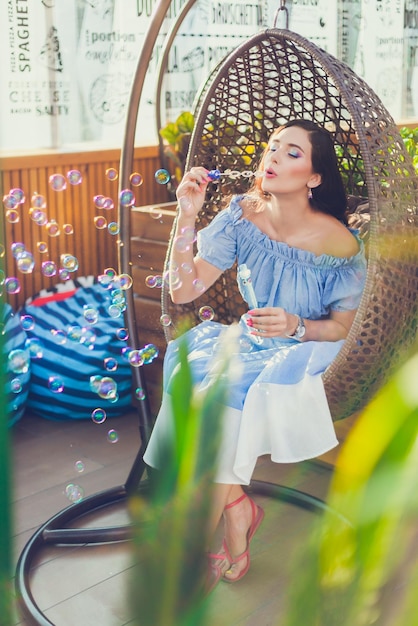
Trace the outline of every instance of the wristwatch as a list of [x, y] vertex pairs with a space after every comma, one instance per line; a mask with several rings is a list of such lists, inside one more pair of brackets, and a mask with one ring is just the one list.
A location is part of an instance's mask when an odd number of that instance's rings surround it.
[[304, 321], [299, 315], [297, 315], [298, 321], [297, 327], [292, 335], [286, 335], [290, 338], [298, 340], [296, 341], [301, 341], [304, 336], [306, 332], [306, 329]]

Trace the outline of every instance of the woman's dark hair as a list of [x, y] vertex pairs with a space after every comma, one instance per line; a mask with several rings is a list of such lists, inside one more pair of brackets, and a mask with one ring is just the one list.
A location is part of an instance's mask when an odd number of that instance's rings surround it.
[[[308, 132], [312, 150], [312, 163], [313, 171], [321, 176], [321, 184], [311, 190], [312, 194], [311, 205], [317, 210], [330, 215], [347, 224], [347, 199], [341, 175], [338, 166], [333, 139], [330, 133], [310, 120], [300, 119], [294, 119], [279, 127], [272, 134], [272, 138], [286, 128], [297, 126]], [[258, 194], [263, 193], [261, 187], [261, 178], [256, 178], [251, 190]], [[266, 148], [258, 168], [262, 170], [264, 158], [269, 148]]]

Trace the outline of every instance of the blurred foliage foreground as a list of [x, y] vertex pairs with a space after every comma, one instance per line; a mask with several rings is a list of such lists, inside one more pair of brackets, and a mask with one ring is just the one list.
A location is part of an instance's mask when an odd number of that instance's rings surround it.
[[[319, 518], [314, 516], [310, 540], [301, 547], [300, 557], [295, 560], [286, 609], [277, 624], [281, 626], [360, 626], [372, 624], [411, 626], [418, 624], [417, 564], [418, 516], [418, 354], [415, 354], [379, 393], [360, 416], [341, 450], [327, 499], [329, 509]], [[216, 601], [216, 594], [205, 598], [202, 589], [206, 568], [207, 520], [209, 515], [211, 482], [213, 478], [221, 410], [226, 394], [228, 374], [226, 361], [221, 365], [210, 389], [199, 397], [194, 393], [185, 345], [180, 345], [180, 367], [172, 390], [175, 421], [175, 446], [167, 446], [165, 467], [159, 473], [148, 499], [132, 499], [131, 510], [136, 529], [134, 572], [131, 587], [131, 601], [138, 626], [204, 626], [208, 601]], [[226, 356], [229, 349], [225, 346], [222, 352]]]

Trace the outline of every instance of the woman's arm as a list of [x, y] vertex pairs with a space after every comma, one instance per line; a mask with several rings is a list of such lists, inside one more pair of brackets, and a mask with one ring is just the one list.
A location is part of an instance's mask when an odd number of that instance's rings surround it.
[[177, 190], [178, 206], [178, 214], [170, 257], [169, 276], [170, 295], [174, 303], [179, 304], [190, 302], [197, 298], [209, 288], [222, 273], [220, 269], [200, 258], [194, 256], [192, 242], [186, 248], [183, 244], [185, 237], [190, 241], [190, 232], [194, 231], [196, 218], [203, 205], [207, 184], [211, 181], [207, 176], [207, 169], [200, 167], [195, 167], [185, 174]]
[[[265, 308], [260, 308], [249, 311], [249, 322], [247, 322], [252, 328], [252, 333], [264, 337], [289, 337], [293, 336], [299, 324], [299, 318], [297, 315], [290, 313], [279, 307], [267, 307]], [[305, 334], [298, 340], [303, 341], [337, 341], [346, 338], [353, 322], [357, 310], [349, 311], [331, 311], [329, 318], [317, 320], [302, 319], [305, 326]]]

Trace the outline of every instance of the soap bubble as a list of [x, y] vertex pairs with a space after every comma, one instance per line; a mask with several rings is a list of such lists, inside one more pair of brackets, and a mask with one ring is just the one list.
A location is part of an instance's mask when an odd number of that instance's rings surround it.
[[97, 310], [93, 307], [88, 305], [84, 305], [83, 314], [84, 317], [86, 321], [90, 324], [96, 324], [99, 318], [99, 314]]
[[69, 235], [74, 233], [74, 229], [72, 224], [64, 224], [63, 226], [63, 230], [66, 235]]
[[181, 235], [178, 235], [174, 240], [174, 246], [177, 251], [181, 253], [184, 253], [190, 250], [190, 243], [187, 239], [187, 238]]
[[19, 212], [14, 209], [10, 209], [6, 211], [6, 215], [5, 216], [7, 221], [12, 224], [18, 223], [20, 220], [20, 216]]
[[112, 357], [108, 357], [104, 359], [104, 368], [108, 371], [116, 371], [118, 367], [118, 363], [116, 359]]
[[104, 275], [112, 279], [112, 280], [116, 278], [117, 274], [116, 270], [113, 268], [109, 267], [104, 270]]
[[132, 190], [128, 189], [125, 189], [120, 192], [119, 196], [120, 204], [123, 206], [132, 206], [135, 202], [135, 196]]
[[21, 242], [15, 242], [11, 244], [11, 250], [12, 254], [15, 259], [19, 259], [21, 256], [25, 254], [26, 250], [25, 244]]
[[118, 223], [114, 222], [110, 222], [112, 223], [109, 223], [107, 228], [109, 233], [112, 235], [116, 235], [119, 234], [119, 227]]
[[195, 242], [197, 237], [195, 229], [192, 227], [183, 227], [181, 230], [181, 234], [189, 243], [193, 243]]
[[98, 386], [97, 393], [102, 399], [110, 399], [115, 397], [117, 393], [117, 384], [113, 378], [109, 377], [103, 377], [100, 381]]
[[28, 338], [25, 342], [25, 346], [29, 352], [30, 358], [35, 359], [39, 359], [43, 357], [43, 346], [42, 341], [38, 338], [34, 337], [32, 338]]
[[48, 252], [48, 246], [46, 242], [40, 241], [37, 244], [37, 248], [40, 253], [43, 254]]
[[151, 363], [154, 359], [158, 357], [159, 351], [157, 347], [153, 344], [147, 344], [141, 351], [143, 357], [144, 363], [144, 364], [148, 364]]
[[117, 328], [116, 335], [117, 339], [121, 341], [127, 341], [129, 337], [129, 334], [128, 329], [124, 328], [119, 328], [118, 330]]
[[11, 380], [10, 386], [12, 393], [13, 393], [17, 394], [21, 392], [23, 387], [22, 388], [22, 383], [20, 379], [18, 378], [13, 378], [15, 379]]
[[15, 197], [10, 194], [5, 194], [3, 197], [3, 204], [5, 209], [14, 209], [18, 206], [19, 202], [18, 201]]
[[83, 333], [83, 329], [78, 325], [69, 325], [67, 329], [67, 333], [66, 333], [68, 340], [69, 340], [75, 343], [80, 343]]
[[163, 279], [161, 275], [155, 275], [155, 287], [161, 289], [163, 284]]
[[129, 179], [132, 186], [141, 186], [143, 183], [143, 179], [142, 175], [136, 172], [135, 172], [131, 174]]
[[119, 438], [119, 436], [116, 430], [112, 429], [108, 431], [107, 436], [108, 441], [113, 444], [118, 442]]
[[73, 170], [68, 171], [66, 176], [68, 181], [71, 185], [78, 185], [82, 183], [82, 175], [80, 171], [75, 169]]
[[94, 349], [95, 342], [97, 337], [95, 332], [93, 329], [89, 328], [83, 328], [82, 331], [82, 335], [80, 339], [80, 343], [81, 343], [86, 347], [91, 350]]
[[80, 460], [79, 460], [75, 462], [74, 466], [76, 470], [78, 473], [82, 473], [84, 471], [85, 467], [84, 463]]
[[69, 500], [73, 503], [77, 503], [81, 502], [84, 496], [84, 492], [82, 488], [78, 485], [71, 483], [66, 486], [65, 490], [65, 494], [68, 499]]
[[109, 197], [105, 197], [102, 202], [102, 204], [101, 208], [105, 209], [106, 210], [112, 210], [114, 207], [114, 201]]
[[101, 194], [94, 196], [93, 200], [96, 207], [100, 209], [101, 208], [103, 208], [103, 205], [105, 200], [105, 196]]
[[56, 220], [51, 220], [47, 223], [46, 228], [47, 232], [50, 237], [57, 237], [60, 233], [60, 228]]
[[111, 304], [107, 309], [109, 316], [115, 319], [121, 317], [122, 312], [120, 308], [117, 304]]
[[11, 295], [14, 295], [20, 292], [21, 286], [19, 280], [15, 277], [7, 277], [5, 281], [5, 288], [7, 293]]
[[210, 321], [214, 319], [215, 313], [212, 307], [208, 306], [202, 306], [199, 310], [199, 318], [203, 321]]
[[135, 391], [135, 397], [139, 400], [143, 400], [146, 398], [146, 394], [143, 388], [142, 387], [138, 387]]
[[53, 338], [57, 344], [62, 345], [66, 343], [67, 339], [66, 333], [64, 331], [55, 329], [51, 329], [51, 333], [53, 337]]
[[16, 199], [18, 204], [23, 204], [25, 200], [25, 196], [24, 191], [20, 188], [14, 188], [10, 190], [9, 194]]
[[126, 290], [130, 289], [132, 287], [133, 281], [132, 277], [130, 275], [126, 274], [120, 274], [118, 278], [120, 286], [121, 289]]
[[136, 350], [131, 350], [128, 355], [128, 360], [130, 364], [134, 367], [139, 367], [143, 365], [144, 363], [143, 355], [141, 350], [134, 349]]
[[101, 230], [106, 228], [107, 226], [107, 221], [105, 217], [101, 216], [98, 216], [94, 217], [94, 224], [96, 228]]
[[158, 169], [155, 173], [155, 179], [157, 183], [162, 185], [166, 184], [170, 181], [171, 177], [170, 173], [165, 169]]
[[163, 327], [167, 327], [171, 325], [172, 321], [170, 316], [167, 314], [163, 314], [160, 318], [160, 322]]
[[51, 261], [43, 261], [41, 267], [41, 271], [44, 276], [49, 277], [55, 276], [57, 272], [57, 267], [55, 262]]
[[107, 415], [105, 410], [101, 408], [97, 408], [93, 410], [91, 414], [91, 418], [94, 423], [99, 424], [103, 423], [106, 419]]
[[65, 190], [67, 186], [66, 181], [66, 177], [61, 174], [57, 173], [52, 175], [49, 178], [49, 184], [51, 188], [55, 191], [61, 191]]
[[34, 193], [31, 198], [31, 207], [33, 208], [42, 209], [46, 208], [46, 201], [44, 196], [40, 194], [36, 193]]
[[106, 177], [110, 180], [113, 181], [118, 179], [118, 171], [114, 168], [107, 168], [105, 172]]
[[8, 356], [8, 370], [14, 373], [19, 374], [23, 374], [28, 372], [29, 368], [30, 360], [27, 350], [17, 349], [11, 351]]
[[74, 272], [78, 269], [79, 265], [77, 258], [75, 256], [68, 254], [62, 254], [60, 258], [60, 260], [62, 268], [67, 270], [70, 272]]
[[20, 318], [20, 323], [23, 330], [28, 331], [33, 329], [35, 325], [34, 318], [30, 315], [21, 315]]
[[170, 285], [173, 290], [178, 289], [182, 286], [182, 282], [178, 270], [167, 270], [169, 271], [165, 272], [164, 278], [166, 282], [167, 285]]
[[40, 226], [46, 225], [48, 221], [47, 214], [43, 211], [36, 209], [34, 209], [30, 215], [31, 219], [37, 224]]
[[188, 274], [192, 272], [193, 270], [192, 266], [190, 263], [186, 263], [186, 262], [181, 264], [181, 267], [184, 272]]
[[66, 281], [70, 279], [70, 275], [71, 275], [70, 271], [64, 268], [60, 268], [58, 274], [61, 281]]
[[202, 293], [204, 292], [206, 288], [203, 282], [199, 279], [194, 279], [192, 285], [193, 283], [193, 287], [198, 293]]
[[48, 380], [48, 389], [53, 393], [61, 393], [63, 392], [65, 387], [63, 382], [60, 378], [55, 376], [51, 376]]
[[28, 252], [25, 252], [17, 261], [17, 266], [18, 270], [24, 273], [28, 274], [32, 272], [34, 268], [35, 264], [34, 258], [32, 254]]
[[152, 275], [150, 275], [145, 278], [145, 283], [147, 287], [152, 288], [156, 287], [157, 279], [156, 281], [156, 276]]
[[152, 206], [149, 212], [150, 217], [151, 217], [156, 220], [160, 219], [162, 216], [162, 210], [160, 207]]

